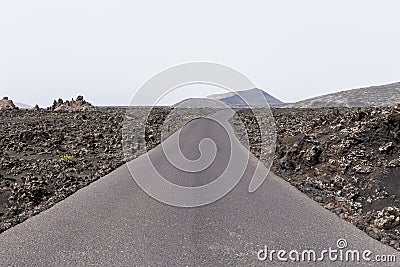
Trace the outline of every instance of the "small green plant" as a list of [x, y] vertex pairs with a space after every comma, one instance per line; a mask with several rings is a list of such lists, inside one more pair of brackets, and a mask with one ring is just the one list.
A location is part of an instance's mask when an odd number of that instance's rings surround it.
[[389, 101], [394, 101], [395, 99], [395, 97], [393, 96], [389, 98]]
[[69, 155], [65, 155], [61, 157], [60, 160], [61, 162], [69, 164], [72, 164], [76, 163], [76, 160], [74, 156]]
[[74, 119], [78, 119], [82, 118], [82, 114], [78, 113], [76, 115], [75, 113], [73, 117]]

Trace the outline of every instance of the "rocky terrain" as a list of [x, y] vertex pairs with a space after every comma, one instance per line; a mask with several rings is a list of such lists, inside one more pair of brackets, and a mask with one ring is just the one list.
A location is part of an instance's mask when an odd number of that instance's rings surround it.
[[273, 171], [285, 179], [319, 203], [342, 218], [347, 220], [366, 232], [375, 239], [399, 249], [400, 235], [400, 155], [399, 151], [400, 133], [400, 106], [386, 108], [330, 109], [308, 109], [304, 110], [284, 109], [275, 112], [278, 139]]
[[307, 108], [330, 107], [388, 107], [400, 102], [400, 82], [377, 86], [347, 90], [335, 93], [324, 95], [290, 104], [283, 105], [283, 107], [290, 108]]
[[[273, 171], [285, 179], [326, 208], [365, 231], [370, 235], [384, 243], [399, 249], [400, 235], [400, 159], [399, 155], [400, 121], [400, 108], [396, 106], [387, 108], [331, 109], [273, 109], [276, 122], [277, 140]], [[125, 110], [120, 108], [84, 109], [75, 110], [77, 100], [82, 105], [86, 105], [86, 101], [78, 97], [74, 104], [66, 104], [71, 110], [63, 108], [53, 111], [66, 103], [56, 101], [55, 105], [47, 110], [40, 109], [26, 110], [0, 110], [0, 227], [1, 232], [53, 205], [79, 189], [110, 172], [124, 163], [122, 132]], [[144, 108], [136, 108], [131, 111], [132, 122], [130, 126], [133, 132], [145, 129], [146, 146], [140, 146], [133, 142], [128, 150], [133, 152], [130, 159], [134, 158], [155, 146], [162, 140], [161, 129], [165, 130], [166, 121], [174, 110], [170, 108], [156, 108], [151, 110]], [[251, 112], [238, 110], [237, 115], [247, 128], [242, 135], [247, 133], [251, 151], [259, 157], [257, 130]], [[186, 110], [181, 109], [167, 128], [167, 135], [175, 131], [188, 119], [197, 117], [199, 113], [197, 109]], [[143, 118], [149, 111], [150, 115], [146, 123], [135, 123], [136, 119]]]
[[79, 189], [113, 170], [122, 164], [121, 137], [120, 130], [123, 117], [122, 111], [108, 110], [87, 112], [51, 112], [43, 110], [15, 110], [0, 112], [0, 232], [53, 205]]

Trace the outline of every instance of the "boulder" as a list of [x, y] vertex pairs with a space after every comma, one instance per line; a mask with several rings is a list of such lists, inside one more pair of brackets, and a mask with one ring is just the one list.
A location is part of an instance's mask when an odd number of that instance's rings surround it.
[[83, 96], [78, 96], [75, 101], [73, 98], [71, 101], [61, 99], [55, 100], [54, 99], [53, 104], [51, 107], [47, 108], [52, 111], [68, 111], [72, 112], [77, 111], [91, 111], [96, 109], [93, 105], [88, 102], [84, 100]]
[[13, 110], [18, 109], [14, 104], [12, 100], [8, 99], [8, 97], [3, 97], [2, 101], [1, 99], [0, 102], [0, 110]]
[[378, 212], [378, 217], [374, 222], [374, 223], [378, 228], [383, 229], [391, 229], [399, 225], [400, 225], [400, 209], [396, 207], [387, 207]]

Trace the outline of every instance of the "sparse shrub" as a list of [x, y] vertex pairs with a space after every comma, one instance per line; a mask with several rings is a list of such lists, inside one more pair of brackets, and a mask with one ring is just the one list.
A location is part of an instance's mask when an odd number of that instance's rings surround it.
[[75, 164], [76, 162], [76, 160], [74, 156], [69, 155], [65, 155], [61, 157], [60, 160], [62, 162], [68, 164]]
[[393, 96], [389, 98], [389, 101], [394, 101], [395, 99], [395, 97]]

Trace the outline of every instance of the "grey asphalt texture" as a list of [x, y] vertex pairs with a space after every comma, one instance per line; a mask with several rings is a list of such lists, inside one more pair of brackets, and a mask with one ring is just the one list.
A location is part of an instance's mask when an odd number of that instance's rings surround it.
[[[147, 195], [136, 183], [125, 165], [77, 192], [53, 207], [0, 234], [0, 266], [189, 266], [274, 266], [282, 264], [275, 258], [272, 262], [257, 259], [257, 252], [266, 246], [270, 249], [298, 250], [313, 249], [318, 252], [329, 247], [336, 249], [337, 239], [346, 239], [348, 245], [347, 249], [370, 250], [376, 255], [397, 255], [397, 263], [387, 264], [370, 263], [371, 266], [399, 266], [400, 255], [393, 249], [380, 243], [317, 204], [282, 179], [270, 173], [260, 188], [254, 193], [248, 193], [249, 183], [257, 163], [256, 158], [252, 157], [242, 179], [231, 192], [221, 199], [209, 205], [195, 208], [181, 208], [164, 204]], [[229, 147], [219, 125], [206, 119], [193, 120], [181, 131], [182, 150], [187, 157], [195, 159], [199, 154], [197, 141], [211, 136], [220, 150], [213, 165], [201, 172], [190, 175], [169, 165], [163, 154], [160, 146], [148, 152], [155, 166], [169, 180], [180, 185], [191, 186], [206, 184], [219, 175], [229, 159]], [[300, 263], [286, 262], [284, 266], [354, 266], [354, 262], [327, 261], [322, 262]], [[138, 168], [145, 173], [150, 170], [144, 167], [144, 155], [129, 163], [131, 168]], [[367, 262], [359, 262], [359, 266], [367, 266]]]

